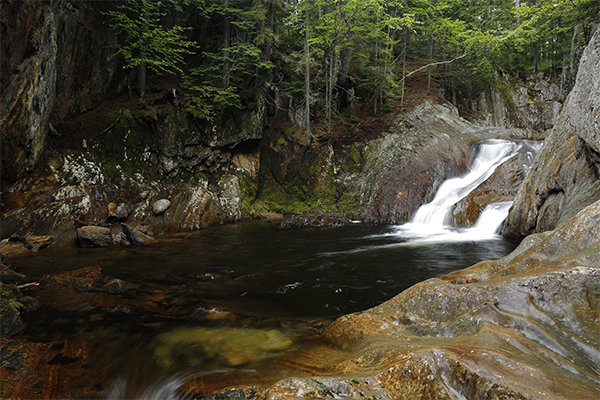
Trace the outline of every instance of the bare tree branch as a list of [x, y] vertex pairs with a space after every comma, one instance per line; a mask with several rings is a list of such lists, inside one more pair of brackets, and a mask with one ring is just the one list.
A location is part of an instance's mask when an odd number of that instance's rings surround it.
[[432, 66], [448, 64], [453, 63], [453, 62], [466, 57], [476, 51], [478, 49], [475, 49], [454, 58], [450, 60], [443, 61], [432, 63], [430, 63], [419, 68], [411, 72], [405, 76], [399, 81], [402, 82], [412, 75], [422, 70]]

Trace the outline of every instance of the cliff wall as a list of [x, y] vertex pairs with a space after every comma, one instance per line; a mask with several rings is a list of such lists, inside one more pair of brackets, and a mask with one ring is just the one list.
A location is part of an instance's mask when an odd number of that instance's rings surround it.
[[50, 118], [61, 119], [82, 113], [97, 106], [115, 86], [114, 81], [118, 78], [116, 61], [108, 62], [109, 46], [116, 41], [102, 13], [113, 7], [115, 2], [91, 1], [66, 1], [54, 0], [49, 2], [31, 1], [3, 1], [0, 6], [1, 63], [0, 98], [0, 120], [2, 147], [1, 162], [1, 176], [4, 181], [12, 181], [34, 168], [43, 152], [50, 126]]
[[516, 198], [504, 229], [504, 235], [519, 237], [554, 229], [559, 224], [600, 198], [600, 73], [600, 29], [596, 31], [581, 58], [576, 82], [564, 106], [556, 125], [548, 137], [531, 170]]

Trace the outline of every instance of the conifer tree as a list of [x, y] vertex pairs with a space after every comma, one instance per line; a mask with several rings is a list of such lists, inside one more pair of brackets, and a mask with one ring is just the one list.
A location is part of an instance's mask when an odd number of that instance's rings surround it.
[[116, 51], [109, 56], [109, 60], [119, 56], [125, 61], [124, 69], [138, 69], [138, 87], [140, 98], [144, 98], [146, 85], [146, 69], [148, 68], [155, 73], [165, 73], [182, 72], [180, 65], [183, 61], [184, 55], [191, 53], [190, 49], [195, 44], [184, 37], [185, 28], [175, 25], [169, 29], [163, 27], [161, 20], [166, 14], [166, 6], [162, 1], [140, 0], [131, 0], [117, 7], [117, 9], [106, 13], [110, 18], [110, 26], [117, 30], [122, 37], [122, 41], [115, 46]]

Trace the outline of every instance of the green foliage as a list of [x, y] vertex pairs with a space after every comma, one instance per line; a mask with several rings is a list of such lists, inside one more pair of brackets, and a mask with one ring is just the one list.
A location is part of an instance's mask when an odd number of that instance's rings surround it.
[[124, 4], [117, 6], [117, 10], [106, 13], [110, 18], [110, 26], [119, 32], [122, 37], [121, 42], [114, 46], [116, 51], [109, 56], [109, 60], [119, 56], [123, 58], [126, 69], [133, 69], [145, 63], [154, 73], [173, 72], [182, 72], [180, 66], [183, 61], [183, 55], [193, 53], [188, 49], [193, 47], [194, 43], [185, 39], [184, 33], [186, 28], [176, 25], [169, 29], [164, 28], [160, 20], [166, 15], [166, 6], [162, 1], [139, 0], [131, 0]]
[[256, 18], [262, 18], [262, 14], [249, 1], [232, 0], [217, 2], [198, 1], [188, 1], [217, 31], [202, 45], [201, 62], [189, 70], [189, 74], [184, 81], [184, 86], [189, 90], [191, 103], [190, 112], [198, 118], [210, 121], [232, 108], [242, 108], [244, 99], [240, 94], [252, 81], [256, 82], [267, 71], [274, 67], [272, 62], [263, 60], [263, 54], [258, 45], [266, 40], [256, 29]]

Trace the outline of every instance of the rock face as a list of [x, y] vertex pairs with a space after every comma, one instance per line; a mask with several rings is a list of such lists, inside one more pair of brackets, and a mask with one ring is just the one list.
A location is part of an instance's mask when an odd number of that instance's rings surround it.
[[478, 100], [468, 107], [484, 113], [484, 117], [477, 122], [485, 126], [494, 126], [506, 128], [517, 127], [533, 132], [542, 132], [553, 127], [557, 121], [562, 105], [561, 96], [561, 87], [546, 77], [542, 71], [521, 81], [506, 77], [497, 79], [503, 80], [506, 87], [506, 94], [504, 95], [494, 89], [486, 92], [482, 92]]
[[264, 397], [274, 399], [343, 397], [350, 399], [374, 398], [379, 399], [452, 399], [543, 398], [596, 399], [600, 385], [598, 366], [600, 362], [600, 314], [600, 201], [591, 205], [553, 231], [528, 238], [510, 255], [498, 261], [487, 261], [440, 278], [431, 279], [416, 285], [378, 307], [338, 319], [326, 329], [326, 335], [339, 349], [321, 350], [298, 361], [321, 373], [321, 377], [285, 379], [265, 390]]
[[[77, 241], [76, 229], [84, 226], [117, 225], [125, 218], [124, 222], [131, 227], [137, 228], [144, 227], [144, 233], [155, 236], [166, 233], [194, 230], [227, 222], [232, 222], [241, 218], [241, 185], [236, 176], [226, 175], [213, 185], [204, 179], [198, 179], [194, 182], [176, 183], [156, 182], [137, 173], [132, 176], [122, 171], [108, 174], [101, 163], [91, 161], [82, 154], [78, 156], [66, 156], [63, 165], [55, 170], [52, 175], [20, 180], [3, 195], [4, 204], [1, 217], [3, 239], [13, 235], [26, 238], [32, 235], [53, 235], [58, 245], [72, 244]], [[1, 253], [30, 253], [27, 243], [11, 242], [0, 248]], [[171, 206], [158, 217], [152, 211], [152, 204], [163, 198], [170, 198]], [[105, 230], [105, 244], [113, 243], [108, 226]], [[112, 215], [108, 206], [118, 211], [119, 203], [125, 212]], [[36, 248], [34, 243], [29, 248]]]
[[45, 144], [51, 118], [60, 118], [89, 110], [103, 100], [107, 92], [115, 87], [110, 84], [115, 76], [116, 62], [106, 62], [111, 50], [107, 47], [115, 40], [101, 13], [113, 7], [111, 2], [92, 1], [48, 2], [24, 1], [2, 1], [0, 22], [2, 39], [1, 52], [1, 68], [0, 119], [2, 146], [2, 180], [11, 181], [33, 169], [40, 156]]
[[557, 124], [548, 138], [530, 173], [516, 197], [504, 229], [504, 235], [522, 237], [532, 233], [548, 231], [552, 229], [588, 205], [600, 198], [600, 75], [598, 71], [600, 67], [600, 30], [597, 30], [582, 55], [576, 83], [566, 102]]

